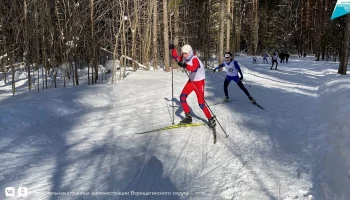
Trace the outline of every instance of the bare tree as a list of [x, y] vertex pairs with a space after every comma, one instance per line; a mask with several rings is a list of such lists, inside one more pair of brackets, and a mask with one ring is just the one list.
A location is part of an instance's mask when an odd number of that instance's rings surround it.
[[169, 34], [168, 19], [168, 15], [167, 0], [163, 0], [163, 17], [164, 33], [163, 31], [164, 39], [164, 61], [165, 71], [169, 72], [170, 70], [169, 61], [170, 63], [169, 52]]
[[24, 51], [24, 61], [26, 68], [27, 66], [28, 80], [28, 89], [31, 90], [32, 83], [31, 82], [31, 71], [29, 61], [29, 45], [28, 28], [28, 16], [27, 18], [28, 11], [28, 7], [27, 0], [24, 0], [23, 9], [24, 7], [24, 33], [23, 31], [24, 37], [25, 48]]
[[234, 6], [234, 43], [234, 47], [233, 45], [234, 52], [240, 51], [241, 49], [241, 44], [242, 22], [242, 17], [244, 9], [242, 11], [242, 7], [244, 8], [245, 7], [245, 3], [243, 3], [243, 7], [242, 4], [242, 0], [238, 0], [240, 1], [235, 1]]
[[[94, 0], [90, 0], [90, 35], [91, 47], [90, 51], [89, 64], [89, 68], [91, 67], [92, 71], [91, 69], [91, 84], [93, 84], [95, 83], [94, 76], [94, 72], [95, 58], [95, 46], [94, 29]], [[90, 84], [90, 78], [88, 75], [88, 79], [89, 83], [87, 84]]]
[[[13, 98], [16, 92], [15, 79], [15, 69], [13, 64], [14, 58], [14, 56], [13, 56], [11, 60], [10, 58], [10, 65], [12, 73], [12, 88]], [[14, 53], [12, 54], [14, 55]]]
[[253, 22], [252, 29], [253, 47], [253, 55], [256, 55], [257, 53], [258, 40], [259, 40], [258, 36], [259, 26], [259, 0], [253, 0]]
[[219, 63], [222, 63], [223, 61], [223, 57], [222, 55], [224, 51], [224, 35], [225, 27], [224, 29], [225, 21], [225, 0], [220, 0], [220, 21], [219, 38], [219, 46], [218, 57]]
[[[126, 31], [130, 30], [129, 29], [129, 27], [126, 27], [126, 21], [127, 21], [129, 16], [128, 15], [124, 16], [124, 13], [120, 13], [123, 15], [122, 26], [121, 44], [121, 49], [120, 66], [121, 64], [120, 68], [124, 67], [124, 70], [121, 70], [120, 71], [119, 81], [120, 79], [121, 81], [122, 77], [125, 77], [126, 73], [126, 59], [125, 57], [127, 53], [127, 44]], [[128, 2], [126, 2], [127, 6], [123, 0], [122, 5], [123, 9], [125, 13], [128, 11]], [[123, 71], [123, 75], [121, 73]]]
[[347, 73], [347, 69], [349, 54], [349, 47], [350, 25], [350, 14], [348, 14], [346, 18], [346, 23], [344, 31], [344, 35], [343, 42], [339, 67], [338, 72], [339, 74], [346, 75]]
[[36, 53], [36, 69], [38, 74], [37, 75], [37, 87], [38, 93], [40, 90], [40, 72], [39, 68], [40, 62], [40, 48], [39, 37], [40, 33], [39, 22], [39, 8], [38, 1], [35, 1], [33, 2], [34, 6], [34, 11], [35, 29], [35, 33]]
[[[58, 75], [62, 75], [64, 87], [68, 82], [74, 85], [79, 85], [78, 67], [88, 63], [88, 78], [89, 84], [95, 84], [98, 78], [99, 66], [108, 57], [99, 50], [107, 48], [109, 53], [113, 55], [113, 60], [119, 60], [120, 78], [125, 76], [127, 59], [132, 58], [132, 67], [135, 72], [139, 60], [148, 67], [151, 60], [156, 68], [160, 60], [164, 60], [165, 70], [170, 71], [169, 65], [170, 61], [168, 47], [170, 37], [177, 47], [189, 42], [199, 52], [204, 52], [207, 66], [211, 52], [215, 49], [221, 63], [223, 50], [236, 52], [249, 48], [249, 53], [256, 54], [261, 50], [288, 49], [295, 52], [315, 54], [318, 60], [332, 54], [334, 59], [338, 58], [340, 52], [346, 53], [345, 49], [340, 51], [341, 42], [338, 38], [343, 37], [345, 23], [343, 17], [329, 22], [330, 8], [335, 6], [336, 0], [307, 0], [303, 1], [293, 0], [266, 1], [250, 0], [212, 0], [198, 1], [168, 0], [159, 1], [153, 0], [142, 1], [118, 0], [107, 1], [103, 0], [77, 1], [66, 0], [60, 1], [18, 0], [20, 1], [0, 1], [0, 41], [1, 71], [8, 74], [12, 68], [8, 66], [12, 63], [13, 69], [12, 73], [17, 70], [18, 62], [23, 62], [27, 73], [28, 83], [28, 89], [32, 90], [33, 72], [37, 77], [39, 87], [39, 76], [43, 85], [43, 89], [48, 88], [48, 79], [49, 75], [54, 80], [55, 88], [60, 84]], [[113, 66], [111, 79], [114, 84], [117, 79], [117, 68]], [[344, 57], [340, 64], [346, 67]], [[159, 45], [160, 41], [165, 44]], [[40, 77], [39, 68], [42, 72]]]
[[[134, 6], [133, 19], [131, 24], [132, 40], [132, 65], [133, 71], [136, 71], [136, 67], [135, 63], [136, 57], [136, 35], [139, 24], [139, 16], [138, 12], [139, 8], [139, 2], [138, 0], [134, 0]], [[150, 23], [147, 23], [147, 25], [149, 28], [150, 24], [149, 26]], [[148, 30], [151, 30], [148, 28], [147, 32], [148, 36]], [[150, 54], [146, 54], [147, 56]], [[148, 41], [147, 39], [146, 41]]]
[[153, 10], [153, 24], [152, 33], [153, 37], [152, 41], [153, 49], [152, 53], [153, 55], [152, 57], [153, 65], [156, 69], [158, 65], [158, 38], [158, 8], [157, 0], [152, 0]]
[[231, 9], [231, 0], [227, 0], [227, 12], [226, 17], [227, 21], [226, 26], [227, 24], [226, 33], [226, 51], [230, 51], [230, 42], [231, 30], [231, 26], [232, 20], [230, 15]]
[[[140, 38], [140, 40], [144, 40], [143, 50], [140, 50], [143, 52], [141, 62], [146, 64], [146, 69], [149, 70], [150, 68], [150, 62], [152, 39], [152, 32], [151, 28], [152, 14], [153, 6], [151, 0], [149, 0], [149, 4], [147, 6], [147, 13], [146, 15], [147, 17], [148, 18], [144, 19], [145, 23], [144, 30], [145, 28], [145, 32], [142, 38]], [[137, 62], [135, 61], [134, 61], [135, 63]]]
[[[117, 61], [118, 55], [119, 39], [121, 31], [120, 31], [122, 27], [123, 23], [122, 24], [124, 16], [124, 15], [121, 14], [124, 12], [124, 8], [119, 0], [117, 5], [114, 0], [113, 2], [113, 7], [117, 9], [112, 13], [117, 13], [120, 15], [113, 15], [113, 18], [116, 22], [119, 18], [119, 26], [118, 28], [114, 27], [114, 24], [111, 24], [113, 32], [114, 40], [113, 59], [112, 78], [111, 84], [116, 83], [117, 78], [116, 76], [117, 68], [115, 63], [116, 59]], [[120, 13], [117, 12], [120, 11]]]

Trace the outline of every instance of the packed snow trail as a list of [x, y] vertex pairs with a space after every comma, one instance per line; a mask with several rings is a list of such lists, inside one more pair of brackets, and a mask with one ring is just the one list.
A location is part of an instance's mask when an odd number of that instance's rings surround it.
[[[266, 110], [262, 110], [252, 104], [240, 89], [232, 81], [229, 87], [230, 98], [236, 100], [228, 104], [218, 104], [211, 108], [230, 136], [226, 139], [218, 127], [218, 144], [213, 144], [212, 131], [205, 126], [168, 130], [139, 135], [134, 133], [171, 125], [171, 74], [160, 71], [137, 71], [116, 84], [101, 84], [64, 89], [54, 89], [36, 93], [25, 93], [13, 98], [1, 98], [0, 130], [0, 148], [2, 153], [0, 157], [0, 188], [24, 186], [28, 188], [29, 196], [25, 199], [201, 199], [247, 199], [251, 200], [274, 199], [322, 199], [316, 167], [320, 159], [315, 148], [319, 146], [318, 132], [315, 128], [319, 123], [316, 110], [318, 105], [318, 88], [325, 78], [331, 75], [323, 72], [328, 66], [318, 66], [317, 62], [292, 60], [287, 64], [279, 64], [279, 71], [269, 70], [270, 65], [258, 64], [251, 64], [251, 58], [236, 57], [244, 72], [244, 80], [253, 87], [247, 88], [251, 94]], [[223, 100], [223, 79], [216, 74], [208, 73], [206, 81], [206, 100], [209, 105]], [[175, 116], [175, 123], [179, 121], [183, 115], [178, 97], [187, 79], [186, 74], [179, 72], [174, 72]], [[198, 105], [194, 93], [187, 98], [196, 122], [206, 124], [207, 120]], [[74, 196], [54, 195], [47, 192], [89, 192], [89, 195]], [[109, 194], [92, 196], [92, 192], [123, 192], [126, 194]], [[4, 190], [0, 190], [0, 196], [4, 196]], [[218, 72], [224, 77], [226, 72]], [[151, 195], [145, 192], [156, 192]]]

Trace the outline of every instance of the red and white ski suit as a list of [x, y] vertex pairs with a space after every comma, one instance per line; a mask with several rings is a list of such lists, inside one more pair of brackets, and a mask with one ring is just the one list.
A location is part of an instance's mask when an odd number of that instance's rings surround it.
[[205, 76], [205, 71], [204, 66], [197, 56], [193, 53], [192, 48], [188, 58], [184, 60], [183, 56], [178, 56], [176, 49], [172, 49], [172, 56], [174, 60], [178, 62], [179, 61], [186, 62], [186, 69], [190, 72], [189, 77], [190, 75], [190, 78], [184, 87], [181, 93], [180, 97], [180, 101], [182, 106], [185, 113], [190, 113], [190, 109], [188, 105], [186, 100], [189, 94], [193, 91], [195, 91], [197, 98], [199, 106], [203, 111], [207, 118], [211, 120], [212, 116], [207, 107], [205, 104], [204, 98]]

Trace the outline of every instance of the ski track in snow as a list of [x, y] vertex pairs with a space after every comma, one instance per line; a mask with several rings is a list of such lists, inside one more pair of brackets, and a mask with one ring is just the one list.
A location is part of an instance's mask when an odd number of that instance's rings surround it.
[[[244, 72], [244, 79], [251, 87], [246, 86], [251, 95], [267, 110], [264, 111], [251, 104], [242, 91], [232, 82], [229, 87], [230, 98], [237, 100], [228, 104], [219, 104], [211, 108], [229, 135], [226, 139], [221, 129], [217, 125], [217, 144], [213, 144], [212, 131], [206, 126], [182, 128], [138, 135], [134, 133], [171, 125], [171, 74], [160, 71], [139, 71], [132, 73], [124, 80], [113, 85], [106, 84], [65, 89], [48, 90], [36, 94], [24, 93], [21, 98], [7, 99], [2, 100], [0, 120], [0, 147], [1, 151], [0, 158], [0, 197], [4, 196], [4, 187], [25, 185], [30, 193], [27, 199], [192, 199], [247, 199], [251, 200], [278, 199], [322, 199], [317, 173], [318, 153], [315, 149], [319, 146], [315, 140], [319, 134], [315, 128], [320, 124], [317, 111], [318, 88], [329, 75], [334, 75], [334, 71], [318, 66], [320, 62], [291, 60], [288, 64], [279, 64], [279, 71], [269, 70], [270, 65], [260, 64], [253, 65], [250, 58], [236, 57]], [[137, 191], [148, 192], [188, 192], [186, 196], [176, 195], [152, 196], [147, 195], [105, 196], [53, 196], [41, 194], [33, 195], [33, 191], [40, 192], [104, 191], [125, 192]], [[206, 99], [209, 105], [223, 97], [223, 79], [217, 75], [226, 76], [224, 71], [217, 74], [207, 73], [206, 88]], [[185, 73], [175, 72], [174, 79], [175, 110], [175, 123], [179, 121], [183, 115], [178, 96], [187, 80]], [[192, 94], [187, 98], [195, 120], [199, 122], [207, 121], [197, 102], [196, 95]]]

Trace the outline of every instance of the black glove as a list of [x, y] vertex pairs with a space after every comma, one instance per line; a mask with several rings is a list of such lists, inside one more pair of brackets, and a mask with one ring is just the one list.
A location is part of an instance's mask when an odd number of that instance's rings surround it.
[[178, 64], [180, 67], [185, 68], [186, 68], [187, 64], [184, 62], [180, 62], [179, 60]]
[[214, 74], [215, 73], [217, 69], [215, 67], [213, 70]]
[[170, 43], [169, 46], [170, 51], [171, 50], [175, 49], [175, 48], [174, 44]]
[[240, 76], [239, 80], [240, 78], [241, 82], [243, 80], [243, 76]]

